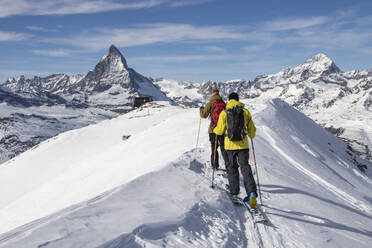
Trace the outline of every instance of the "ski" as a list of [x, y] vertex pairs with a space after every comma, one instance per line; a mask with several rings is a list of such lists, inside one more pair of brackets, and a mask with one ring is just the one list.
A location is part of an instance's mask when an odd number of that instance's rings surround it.
[[242, 199], [239, 197], [233, 197], [230, 192], [229, 187], [229, 186], [227, 183], [225, 186], [226, 193], [229, 197], [233, 204], [236, 205], [244, 206], [244, 204], [243, 199]]
[[245, 206], [251, 215], [254, 222], [257, 223], [266, 223], [267, 221], [267, 220], [264, 215], [260, 206], [258, 204], [255, 209], [251, 208], [250, 209], [249, 202], [248, 197], [247, 197], [243, 199], [239, 197], [235, 197], [233, 198], [229, 190], [229, 186], [227, 183], [225, 186], [226, 192], [234, 205]]
[[252, 218], [253, 219], [255, 223], [263, 223], [267, 222], [267, 220], [263, 213], [260, 205], [256, 205], [256, 208], [250, 208], [249, 201], [248, 197], [247, 197], [242, 200], [245, 206], [251, 214]]
[[234, 205], [237, 205], [244, 206], [244, 204], [243, 200], [239, 197], [232, 197], [232, 196], [229, 192], [228, 194], [230, 198], [230, 199]]
[[225, 186], [226, 193], [229, 197], [231, 201], [234, 205], [242, 206], [246, 205], [245, 204], [242, 198], [238, 196], [232, 197], [234, 196], [230, 193], [229, 186], [227, 183]]

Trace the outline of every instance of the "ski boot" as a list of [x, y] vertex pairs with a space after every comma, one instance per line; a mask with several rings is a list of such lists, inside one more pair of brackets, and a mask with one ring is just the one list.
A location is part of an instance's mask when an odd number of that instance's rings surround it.
[[255, 209], [256, 207], [257, 201], [256, 197], [256, 193], [255, 192], [251, 192], [249, 195], [249, 204], [251, 209]]

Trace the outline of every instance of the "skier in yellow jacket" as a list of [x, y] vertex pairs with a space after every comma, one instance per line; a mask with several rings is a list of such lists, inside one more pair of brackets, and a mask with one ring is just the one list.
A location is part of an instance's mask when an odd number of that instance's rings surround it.
[[247, 135], [252, 139], [255, 137], [256, 129], [249, 111], [245, 108], [243, 103], [239, 102], [239, 98], [238, 94], [234, 92], [229, 95], [229, 100], [226, 105], [226, 109], [219, 116], [217, 125], [213, 131], [216, 135], [221, 135], [225, 134], [224, 147], [228, 155], [229, 162], [228, 164], [227, 173], [230, 191], [233, 199], [236, 198], [240, 191], [239, 180], [239, 166], [243, 176], [245, 189], [252, 209], [256, 207], [257, 188], [249, 162], [249, 144]]

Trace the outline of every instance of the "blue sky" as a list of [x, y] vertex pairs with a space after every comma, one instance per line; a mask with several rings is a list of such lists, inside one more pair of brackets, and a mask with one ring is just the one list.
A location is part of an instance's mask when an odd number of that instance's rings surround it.
[[69, 74], [86, 73], [94, 67], [112, 44], [116, 45], [126, 58], [129, 66], [145, 76], [169, 78], [178, 80], [199, 82], [207, 80], [253, 79], [258, 75], [275, 73], [284, 68], [301, 64], [316, 54], [322, 52], [329, 56], [343, 71], [372, 68], [372, 1], [328, 0], [297, 1], [287, 0], [151, 0], [92, 0], [0, 0], [0, 83], [8, 78], [23, 75], [30, 77], [48, 75], [54, 73], [65, 73]]

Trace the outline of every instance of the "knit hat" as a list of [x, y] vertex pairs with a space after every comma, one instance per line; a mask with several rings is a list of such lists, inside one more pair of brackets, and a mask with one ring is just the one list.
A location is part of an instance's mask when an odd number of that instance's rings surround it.
[[229, 95], [229, 100], [234, 99], [237, 101], [239, 101], [239, 95], [236, 93], [234, 92]]
[[212, 90], [212, 94], [218, 94], [219, 92], [219, 90], [215, 88], [213, 89]]

